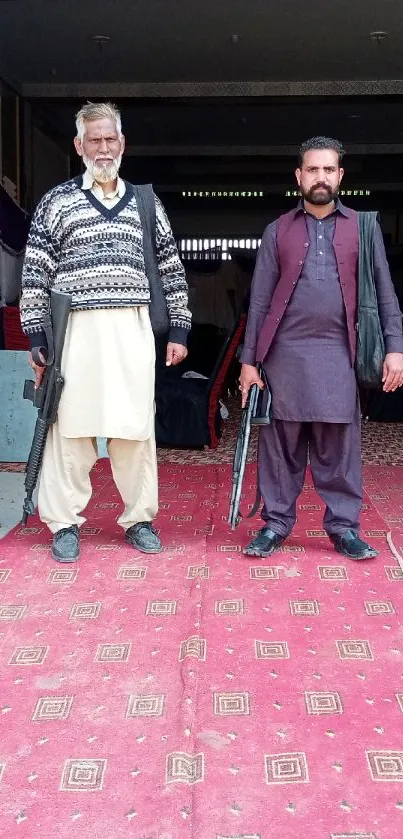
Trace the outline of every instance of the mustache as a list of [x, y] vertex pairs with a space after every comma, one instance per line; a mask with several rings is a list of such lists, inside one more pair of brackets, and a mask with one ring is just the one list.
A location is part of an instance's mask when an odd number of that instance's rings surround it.
[[321, 183], [317, 184], [311, 189], [319, 189], [330, 190], [330, 189], [329, 185]]

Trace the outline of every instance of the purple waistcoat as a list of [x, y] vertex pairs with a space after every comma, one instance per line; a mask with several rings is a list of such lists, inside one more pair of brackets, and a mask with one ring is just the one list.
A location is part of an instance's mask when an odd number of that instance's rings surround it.
[[[271, 346], [285, 312], [290, 299], [300, 277], [309, 245], [306, 223], [304, 213], [293, 210], [279, 218], [277, 224], [277, 244], [280, 268], [280, 278], [276, 287], [258, 339], [256, 358], [257, 363], [263, 362]], [[356, 350], [357, 275], [359, 238], [358, 234], [357, 213], [349, 208], [349, 217], [337, 213], [333, 243], [346, 315], [351, 363], [354, 365]]]

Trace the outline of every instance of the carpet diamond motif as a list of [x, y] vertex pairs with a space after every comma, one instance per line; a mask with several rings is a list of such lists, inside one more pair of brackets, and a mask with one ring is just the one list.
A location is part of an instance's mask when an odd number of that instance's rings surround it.
[[[381, 555], [370, 562], [350, 562], [336, 553], [322, 530], [323, 507], [308, 474], [295, 530], [277, 554], [262, 561], [243, 557], [242, 547], [260, 525], [259, 519], [242, 523], [233, 534], [226, 523], [230, 485], [230, 464], [192, 462], [192, 470], [172, 460], [161, 463], [161, 507], [157, 522], [165, 550], [157, 556], [141, 555], [125, 543], [115, 523], [120, 504], [106, 460], [98, 463], [92, 475], [96, 496], [88, 509], [79, 562], [72, 567], [60, 567], [51, 559], [47, 530], [34, 518], [27, 529], [19, 526], [0, 543], [0, 717], [3, 723], [0, 747], [0, 835], [10, 839], [256, 839], [269, 839], [268, 824], [275, 839], [398, 839], [403, 836], [403, 788], [402, 571], [384, 536], [391, 530], [396, 551], [403, 555], [403, 467], [366, 464], [362, 530], [373, 538]], [[253, 499], [255, 466], [247, 466], [245, 510]]]

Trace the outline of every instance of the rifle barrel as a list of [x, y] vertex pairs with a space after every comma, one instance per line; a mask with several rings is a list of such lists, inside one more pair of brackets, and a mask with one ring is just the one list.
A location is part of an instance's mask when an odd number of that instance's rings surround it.
[[[49, 427], [56, 420], [58, 408], [64, 382], [60, 369], [62, 355], [69, 314], [71, 307], [71, 296], [61, 292], [51, 291], [50, 298], [50, 308], [52, 324], [52, 334], [48, 337], [53, 346], [48, 346], [51, 362], [45, 371], [41, 385], [42, 394], [31, 447], [26, 467], [25, 482], [26, 497], [23, 503], [23, 509], [22, 524], [26, 524], [28, 516], [33, 514], [34, 508], [32, 498], [40, 473]], [[32, 398], [38, 391], [32, 393], [32, 387], [26, 383], [24, 389], [25, 398]]]

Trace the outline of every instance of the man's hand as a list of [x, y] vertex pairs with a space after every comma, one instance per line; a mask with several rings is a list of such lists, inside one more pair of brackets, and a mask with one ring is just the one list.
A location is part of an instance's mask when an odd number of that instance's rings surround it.
[[178, 364], [185, 359], [188, 354], [188, 350], [184, 345], [176, 343], [168, 342], [167, 346], [166, 357], [166, 366], [174, 366]]
[[254, 365], [242, 364], [239, 382], [239, 388], [241, 392], [242, 400], [242, 408], [245, 407], [250, 388], [253, 384], [257, 384], [261, 390], [264, 388], [264, 384], [258, 373], [257, 369]]
[[31, 351], [28, 354], [28, 362], [30, 366], [34, 372], [35, 376], [35, 390], [38, 389], [44, 374], [46, 367], [46, 362], [42, 355], [43, 354], [39, 354], [41, 359], [43, 362], [44, 366], [40, 366], [33, 361]]
[[383, 366], [383, 374], [382, 379], [384, 392], [392, 392], [403, 385], [403, 353], [390, 353], [386, 354]]

